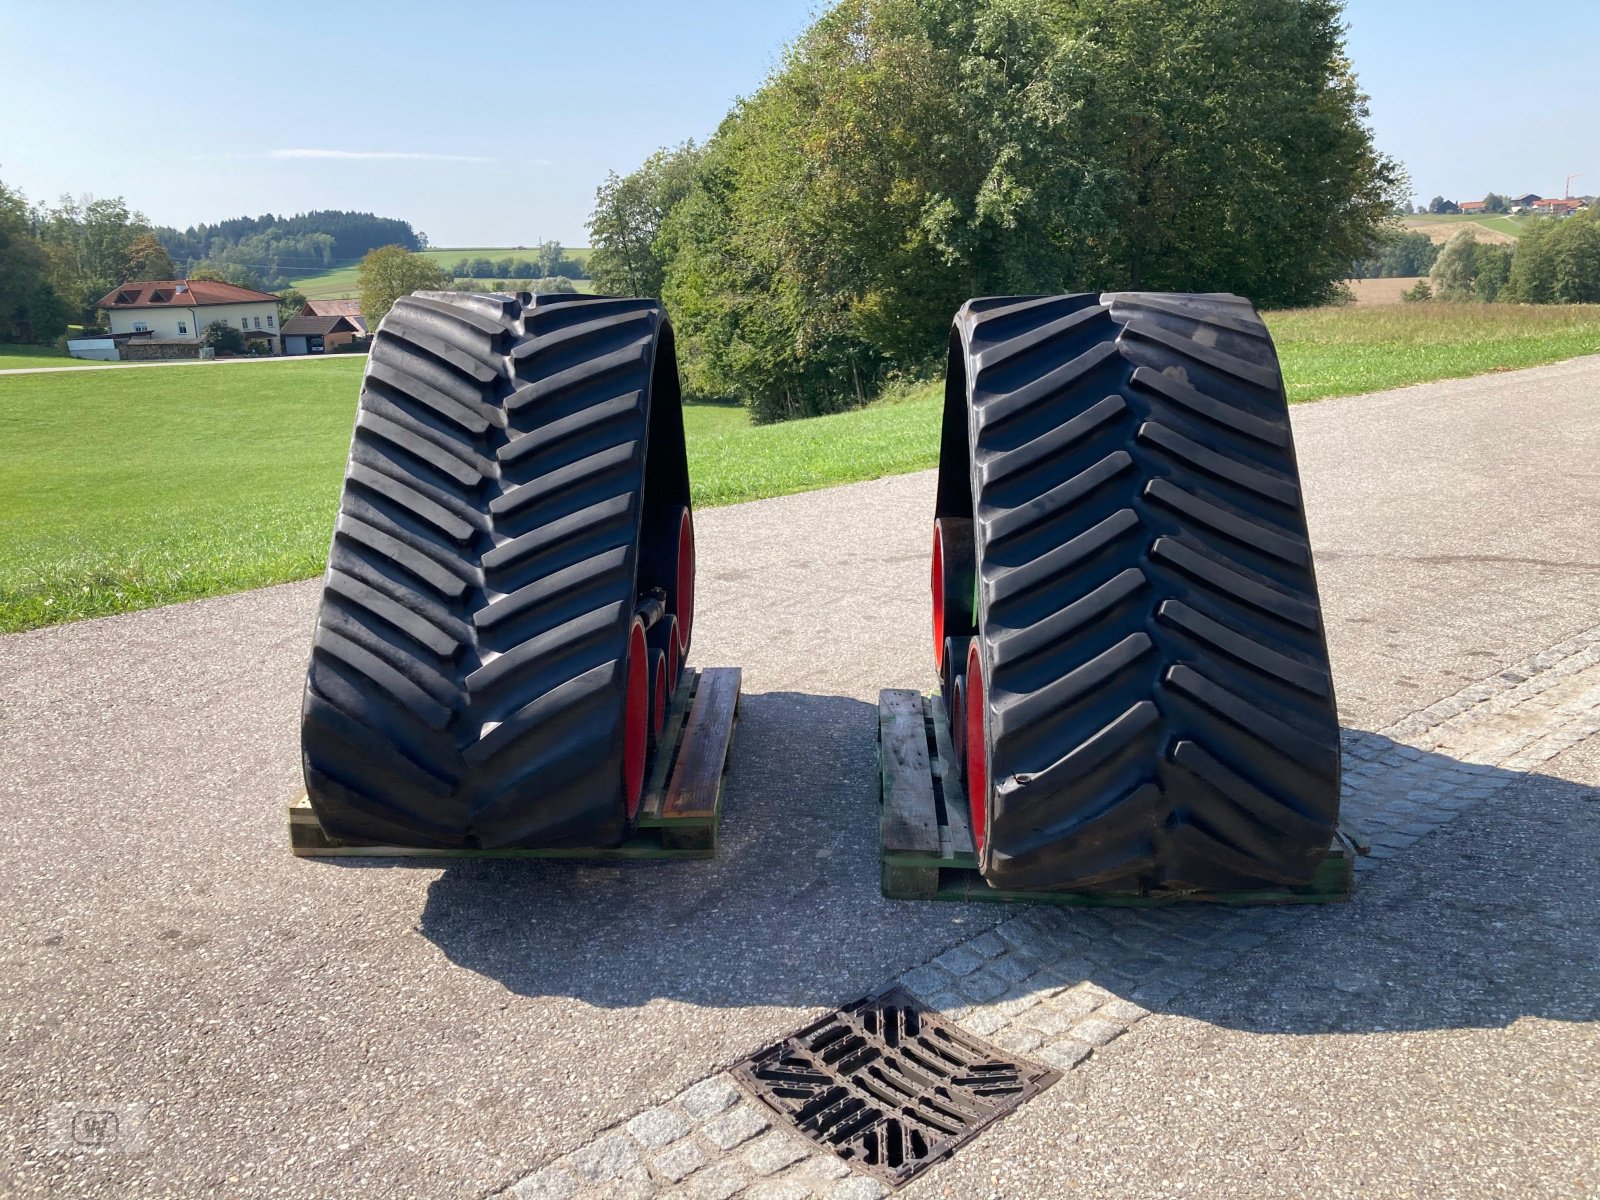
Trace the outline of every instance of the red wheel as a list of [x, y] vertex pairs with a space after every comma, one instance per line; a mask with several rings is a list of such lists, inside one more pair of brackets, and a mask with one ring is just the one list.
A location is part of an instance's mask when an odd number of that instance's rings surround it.
[[676, 590], [675, 598], [680, 661], [687, 659], [692, 637], [693, 611], [695, 576], [695, 549], [692, 516], [690, 510], [685, 508], [682, 513], [679, 530], [678, 543]]
[[959, 672], [960, 660], [952, 661], [948, 652], [950, 639], [969, 637], [975, 633], [975, 575], [971, 519], [940, 517], [935, 520], [934, 527], [931, 578], [934, 645], [936, 663], [942, 681]]
[[984, 710], [986, 698], [978, 645], [975, 640], [969, 651], [965, 684], [965, 711], [964, 715], [966, 778], [974, 846], [978, 854], [982, 855], [986, 838], [989, 782]]
[[635, 617], [630, 630], [626, 670], [626, 694], [623, 737], [623, 776], [626, 813], [630, 822], [636, 817], [642, 797], [651, 718], [651, 697], [649, 659], [643, 622]]
[[652, 685], [650, 742], [652, 746], [658, 745], [664, 729], [667, 705], [670, 694], [669, 687], [668, 657], [665, 651], [658, 650], [652, 655], [651, 672]]

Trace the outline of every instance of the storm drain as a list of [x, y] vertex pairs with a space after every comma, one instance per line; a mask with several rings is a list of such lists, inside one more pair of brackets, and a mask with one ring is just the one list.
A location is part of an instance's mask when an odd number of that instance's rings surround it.
[[809, 1140], [894, 1187], [904, 1183], [952, 1153], [993, 1122], [1035, 1096], [1058, 1079], [1061, 1073], [1006, 1054], [929, 1010], [903, 989], [895, 988], [881, 995], [860, 1000], [805, 1028], [732, 1069], [738, 1082]]

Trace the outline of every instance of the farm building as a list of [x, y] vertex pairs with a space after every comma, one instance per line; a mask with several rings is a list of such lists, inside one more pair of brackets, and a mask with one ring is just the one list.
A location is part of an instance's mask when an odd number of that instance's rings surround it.
[[126, 282], [102, 298], [97, 307], [108, 312], [110, 332], [122, 358], [197, 358], [204, 328], [218, 320], [240, 329], [248, 342], [263, 342], [268, 353], [278, 354], [277, 296], [213, 280], [167, 280]]
[[365, 319], [360, 312], [359, 301], [354, 299], [308, 300], [300, 309], [298, 315], [323, 317], [340, 316], [347, 318], [355, 325], [361, 334], [365, 335], [368, 331]]
[[341, 315], [315, 316], [301, 313], [286, 321], [282, 328], [285, 355], [320, 354], [330, 352], [336, 347], [350, 342], [361, 336], [365, 331], [355, 323], [358, 318]]

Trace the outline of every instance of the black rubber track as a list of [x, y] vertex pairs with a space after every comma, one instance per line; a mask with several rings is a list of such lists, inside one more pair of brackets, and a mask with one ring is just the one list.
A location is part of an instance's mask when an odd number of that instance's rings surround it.
[[998, 887], [1029, 889], [1134, 888], [1152, 891], [1307, 882], [1330, 844], [1339, 800], [1339, 729], [1284, 393], [1271, 338], [1249, 302], [1225, 295], [1113, 294], [972, 300], [958, 313], [952, 333], [936, 517], [947, 523], [971, 517], [979, 585], [978, 640], [986, 690], [984, 738], [990, 765], [983, 874]]
[[635, 607], [656, 588], [676, 610], [676, 538], [690, 496], [671, 326], [654, 300], [419, 293], [396, 303], [375, 337], [363, 383], [305, 692], [302, 731], [303, 764], [309, 800], [326, 830], [344, 838], [427, 847], [510, 847], [614, 844], [627, 834], [622, 756], [627, 644]]

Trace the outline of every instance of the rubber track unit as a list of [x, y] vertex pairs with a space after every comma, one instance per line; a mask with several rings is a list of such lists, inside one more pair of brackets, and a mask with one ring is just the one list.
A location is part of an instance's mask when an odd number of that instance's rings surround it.
[[[1236, 296], [1125, 294], [971, 300], [955, 318], [951, 341], [936, 518], [947, 529], [971, 520], [970, 563], [949, 562], [966, 536], [944, 535], [945, 576], [977, 569], [977, 613], [955, 585], [934, 583], [947, 638], [976, 634], [983, 706], [974, 742], [987, 753], [987, 785], [972, 803], [986, 827], [979, 861], [985, 878], [1004, 888], [1168, 891], [1308, 883], [1334, 835], [1339, 799], [1339, 729], [1284, 391], [1272, 341], [1252, 305]], [[946, 653], [942, 672], [947, 702], [976, 695], [963, 655]], [[968, 750], [968, 780], [984, 778]]]
[[631, 299], [420, 292], [397, 302], [374, 338], [365, 374], [304, 696], [302, 750], [308, 799], [323, 827], [342, 838], [421, 847], [613, 846], [627, 835], [630, 818], [624, 762], [626, 723], [649, 720], [647, 688], [643, 715], [628, 709], [629, 646], [637, 611], [672, 616], [689, 598], [676, 596], [678, 542], [690, 499], [672, 330], [657, 302]]

